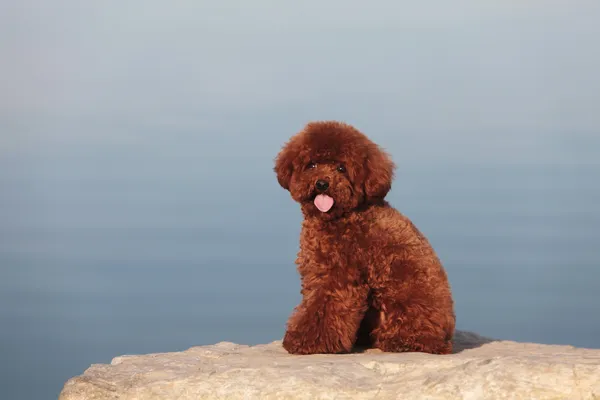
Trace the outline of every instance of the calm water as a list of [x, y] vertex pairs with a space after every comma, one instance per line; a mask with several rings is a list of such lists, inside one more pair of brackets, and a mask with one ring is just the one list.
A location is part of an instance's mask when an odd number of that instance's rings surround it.
[[[272, 142], [257, 154], [229, 158], [226, 153], [227, 139], [213, 138], [214, 152], [198, 156], [177, 141], [166, 148], [158, 144], [118, 154], [120, 146], [101, 148], [91, 155], [83, 150], [54, 154], [52, 149], [38, 149], [38, 153], [5, 158], [1, 174], [0, 277], [0, 348], [3, 360], [0, 376], [2, 390], [28, 398], [53, 398], [67, 378], [81, 373], [92, 363], [105, 363], [119, 354], [173, 351], [224, 340], [252, 344], [281, 339], [288, 314], [299, 299], [299, 284], [293, 263], [297, 246], [300, 217], [297, 207], [275, 181], [268, 152], [277, 151], [281, 137], [271, 133]], [[411, 218], [429, 237], [446, 265], [455, 294], [459, 327], [499, 338], [600, 347], [598, 243], [600, 236], [600, 190], [596, 182], [600, 168], [592, 163], [466, 164], [459, 163], [406, 165], [399, 159], [400, 170], [389, 200]]]
[[295, 264], [301, 212], [277, 183], [271, 166], [280, 146], [309, 119], [342, 119], [358, 126], [391, 153], [399, 168], [389, 200], [427, 234], [447, 269], [455, 296], [458, 328], [506, 339], [600, 347], [600, 113], [599, 2], [531, 3], [518, 8], [508, 2], [447, 2], [403, 4], [386, 0], [362, 8], [340, 0], [289, 2], [190, 2], [174, 4], [149, 0], [140, 7], [113, 2], [95, 2], [22, 0], [0, 4], [0, 336], [0, 391], [8, 399], [55, 399], [65, 381], [95, 363], [105, 363], [122, 354], [174, 351], [225, 340], [252, 345], [282, 338], [287, 317], [300, 298]]

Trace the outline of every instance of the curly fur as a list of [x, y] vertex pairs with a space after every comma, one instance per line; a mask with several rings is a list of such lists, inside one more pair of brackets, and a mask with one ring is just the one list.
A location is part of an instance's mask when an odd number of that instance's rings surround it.
[[[387, 153], [351, 125], [334, 121], [311, 122], [284, 146], [275, 160], [275, 170], [279, 184], [300, 204], [304, 219], [302, 224], [299, 253], [296, 261], [301, 278], [303, 299], [290, 316], [283, 342], [284, 349], [293, 354], [340, 353], [350, 352], [357, 345], [376, 348], [391, 352], [413, 351], [440, 354], [451, 353], [455, 322], [451, 291], [446, 273], [429, 242], [408, 218], [390, 206], [384, 199], [391, 187], [395, 166]], [[326, 193], [336, 201], [328, 212], [320, 212], [312, 201], [317, 194], [315, 184], [318, 179], [330, 183]]]

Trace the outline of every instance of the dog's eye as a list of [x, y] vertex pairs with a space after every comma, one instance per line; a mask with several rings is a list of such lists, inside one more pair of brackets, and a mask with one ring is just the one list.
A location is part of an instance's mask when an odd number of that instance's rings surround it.
[[316, 164], [313, 162], [311, 162], [307, 164], [306, 168], [308, 169], [312, 169], [316, 168]]
[[346, 169], [344, 165], [339, 165], [337, 168], [338, 171], [342, 173], [345, 173], [346, 171]]

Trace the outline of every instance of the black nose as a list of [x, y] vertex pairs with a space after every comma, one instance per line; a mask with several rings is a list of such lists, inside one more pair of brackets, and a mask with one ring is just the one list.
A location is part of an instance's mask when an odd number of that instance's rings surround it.
[[318, 180], [315, 185], [315, 186], [317, 190], [322, 192], [325, 191], [329, 187], [329, 183], [326, 181], [322, 180]]

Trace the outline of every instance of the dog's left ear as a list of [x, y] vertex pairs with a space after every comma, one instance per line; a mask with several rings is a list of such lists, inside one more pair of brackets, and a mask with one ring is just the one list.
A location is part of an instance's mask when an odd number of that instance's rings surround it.
[[365, 166], [366, 177], [364, 183], [365, 194], [368, 199], [381, 199], [385, 197], [391, 188], [394, 175], [395, 165], [388, 154], [374, 143], [368, 148]]
[[295, 138], [293, 138], [287, 143], [286, 143], [277, 156], [275, 160], [275, 165], [274, 170], [277, 176], [278, 183], [285, 189], [288, 190], [294, 169], [294, 161], [299, 152], [297, 146]]

